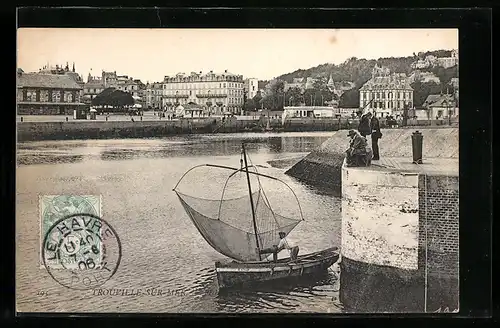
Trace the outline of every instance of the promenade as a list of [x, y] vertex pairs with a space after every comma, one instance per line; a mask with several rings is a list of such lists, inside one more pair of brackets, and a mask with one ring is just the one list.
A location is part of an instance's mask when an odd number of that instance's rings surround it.
[[[67, 117], [69, 121], [88, 122], [92, 122], [95, 120], [80, 120], [82, 119], [75, 120], [72, 115], [17, 115], [16, 121], [21, 123], [21, 116], [22, 118], [22, 122], [65, 122]], [[133, 116], [121, 114], [113, 114], [108, 116], [106, 115], [96, 115], [96, 121], [106, 121], [106, 117], [108, 117], [108, 121], [130, 121], [134, 118], [134, 121], [140, 121], [142, 116]], [[161, 117], [151, 111], [145, 111], [142, 117], [142, 121], [166, 121], [170, 119], [166, 117], [159, 118]], [[260, 116], [256, 115], [241, 116], [237, 115], [239, 116], [234, 116], [239, 120], [258, 120]], [[222, 118], [222, 115], [214, 115], [210, 118]], [[174, 121], [179, 120], [178, 118], [171, 119], [169, 121]]]

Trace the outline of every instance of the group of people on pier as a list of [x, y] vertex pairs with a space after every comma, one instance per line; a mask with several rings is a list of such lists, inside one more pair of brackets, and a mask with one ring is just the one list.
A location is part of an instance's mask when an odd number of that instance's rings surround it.
[[[346, 162], [347, 166], [370, 166], [372, 160], [380, 160], [378, 141], [382, 136], [379, 119], [375, 115], [370, 112], [368, 112], [362, 115], [358, 126], [358, 130], [350, 130], [348, 134], [350, 138], [350, 143], [349, 148], [346, 152]], [[367, 138], [369, 134], [371, 137], [371, 148], [368, 147]]]

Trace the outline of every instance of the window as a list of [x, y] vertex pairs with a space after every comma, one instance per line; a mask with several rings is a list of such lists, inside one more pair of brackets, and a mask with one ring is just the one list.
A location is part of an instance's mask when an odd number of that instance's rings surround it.
[[223, 83], [223, 88], [226, 88], [226, 83]]
[[40, 102], [48, 102], [48, 91], [46, 90], [41, 90], [40, 93]]
[[26, 101], [35, 102], [36, 100], [36, 90], [29, 89], [28, 91], [27, 89], [26, 96]]
[[69, 91], [65, 91], [63, 95], [63, 101], [66, 102], [72, 102], [73, 98], [72, 93]]
[[61, 102], [61, 92], [57, 90], [53, 91], [52, 92], [52, 102]]

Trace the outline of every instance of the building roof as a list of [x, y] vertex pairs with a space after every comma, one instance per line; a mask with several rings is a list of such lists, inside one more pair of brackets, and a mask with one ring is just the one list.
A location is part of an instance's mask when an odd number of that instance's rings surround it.
[[372, 78], [363, 85], [359, 90], [374, 89], [400, 89], [413, 90], [407, 78], [403, 78], [399, 76], [376, 76]]
[[20, 87], [27, 88], [31, 87], [38, 88], [68, 89], [73, 89], [77, 90], [82, 89], [82, 86], [77, 83], [71, 76], [67, 75], [52, 74], [34, 73], [22, 73], [17, 75], [17, 86]]
[[84, 84], [85, 88], [104, 88], [104, 83], [103, 85], [102, 81], [92, 81]]
[[423, 105], [427, 107], [439, 107], [454, 106], [455, 104], [455, 100], [453, 96], [453, 95], [440, 94], [438, 95], [429, 95], [424, 102]]
[[66, 74], [72, 78], [74, 78], [72, 79], [79, 83], [83, 83], [83, 79], [82, 78], [78, 73], [74, 72], [68, 72], [64, 73]]

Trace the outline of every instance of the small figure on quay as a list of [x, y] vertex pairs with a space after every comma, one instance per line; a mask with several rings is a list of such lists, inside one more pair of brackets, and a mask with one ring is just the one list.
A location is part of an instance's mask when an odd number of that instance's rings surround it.
[[371, 112], [367, 112], [361, 116], [360, 121], [358, 126], [358, 130], [361, 135], [361, 136], [366, 137], [366, 136], [371, 134], [371, 127], [370, 125], [372, 116]]
[[348, 135], [351, 139], [349, 148], [346, 152], [346, 163], [348, 167], [363, 167], [371, 165], [372, 152], [367, 146], [367, 139], [358, 132], [354, 130], [350, 130]]
[[371, 131], [371, 135], [372, 147], [373, 156], [372, 160], [380, 160], [378, 141], [382, 136], [382, 134], [380, 130], [380, 124], [379, 119], [375, 116], [377, 115], [373, 115], [370, 122]]

